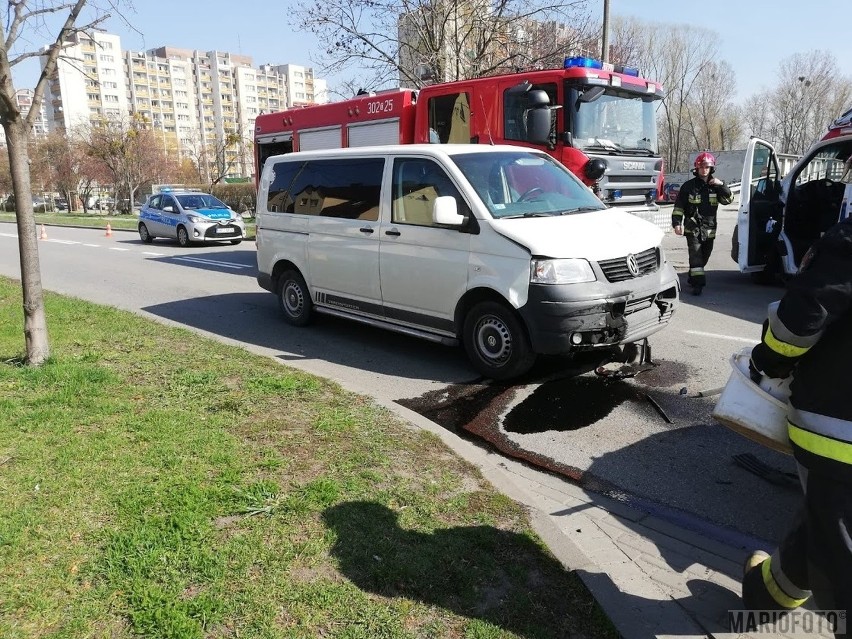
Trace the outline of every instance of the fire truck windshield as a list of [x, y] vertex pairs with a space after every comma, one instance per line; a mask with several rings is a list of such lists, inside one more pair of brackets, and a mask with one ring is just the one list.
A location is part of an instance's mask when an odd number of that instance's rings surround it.
[[590, 91], [591, 100], [583, 100], [584, 90], [573, 87], [565, 93], [568, 97], [566, 111], [570, 119], [574, 146], [588, 153], [605, 154], [655, 156], [659, 154], [656, 123], [656, 106], [654, 96], [638, 94], [621, 89], [607, 87], [600, 93]]

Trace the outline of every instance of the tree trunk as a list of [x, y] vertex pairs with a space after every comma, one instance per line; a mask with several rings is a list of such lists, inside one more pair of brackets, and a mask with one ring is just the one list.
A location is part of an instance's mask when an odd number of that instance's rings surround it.
[[34, 217], [27, 149], [27, 137], [26, 124], [19, 118], [4, 122], [13, 188], [15, 194], [17, 227], [19, 242], [24, 318], [24, 331], [26, 347], [26, 364], [39, 366], [50, 357], [50, 351], [39, 262], [38, 241]]

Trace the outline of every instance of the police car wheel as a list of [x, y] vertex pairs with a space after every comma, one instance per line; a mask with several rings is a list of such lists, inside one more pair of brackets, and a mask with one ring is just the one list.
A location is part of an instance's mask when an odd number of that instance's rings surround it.
[[497, 380], [507, 380], [528, 372], [535, 362], [536, 357], [531, 348], [528, 336], [522, 323], [513, 311], [502, 304], [490, 301], [476, 304], [466, 316], [463, 329], [463, 343], [468, 356], [474, 366], [483, 376]]
[[290, 270], [282, 274], [279, 280], [279, 304], [286, 322], [295, 326], [305, 326], [311, 322], [313, 314], [313, 305], [308, 287], [300, 274], [296, 271]]
[[188, 232], [185, 227], [179, 226], [177, 229], [177, 238], [178, 244], [182, 247], [188, 247], [191, 243]]
[[140, 236], [141, 241], [147, 244], [152, 243], [154, 238], [149, 232], [146, 225], [144, 223], [140, 223], [138, 227], [138, 231]]

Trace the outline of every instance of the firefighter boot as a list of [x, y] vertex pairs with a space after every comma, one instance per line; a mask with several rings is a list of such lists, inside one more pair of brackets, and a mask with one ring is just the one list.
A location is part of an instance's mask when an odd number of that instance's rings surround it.
[[743, 568], [743, 578], [753, 569], [761, 565], [764, 561], [770, 557], [770, 555], [764, 551], [758, 550], [750, 554], [745, 560]]

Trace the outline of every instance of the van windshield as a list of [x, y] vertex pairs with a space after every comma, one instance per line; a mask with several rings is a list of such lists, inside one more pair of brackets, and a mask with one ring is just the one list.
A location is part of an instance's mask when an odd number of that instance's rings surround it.
[[564, 167], [547, 155], [523, 151], [509, 151], [494, 153], [475, 153], [454, 155], [450, 157], [467, 178], [494, 218], [556, 216], [607, 208], [592, 192]]

